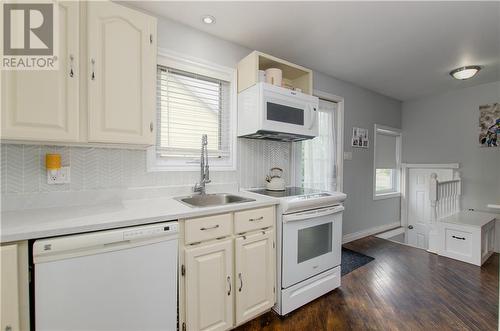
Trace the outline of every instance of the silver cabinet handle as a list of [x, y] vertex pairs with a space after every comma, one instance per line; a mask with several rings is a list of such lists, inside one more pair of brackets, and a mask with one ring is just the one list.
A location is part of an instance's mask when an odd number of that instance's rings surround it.
[[92, 67], [91, 80], [95, 80], [95, 59], [92, 58], [91, 61]]
[[154, 126], [153, 122], [150, 122], [150, 132], [153, 132]]
[[241, 273], [238, 274], [238, 275], [240, 282], [240, 286], [238, 290], [240, 293], [242, 290], [243, 284], [242, 277]]
[[250, 218], [249, 220], [250, 222], [257, 221], [265, 219], [264, 218], [262, 215], [261, 217], [255, 218]]
[[205, 231], [207, 230], [219, 228], [219, 227], [218, 223], [217, 225], [210, 227], [204, 227], [200, 228], [201, 231]]
[[227, 276], [227, 280], [229, 287], [229, 289], [227, 295], [230, 296], [232, 288], [231, 287], [231, 280], [230, 276]]
[[69, 76], [72, 77], [74, 76], [73, 64], [74, 60], [74, 57], [71, 53], [69, 57], [70, 61], [70, 71]]

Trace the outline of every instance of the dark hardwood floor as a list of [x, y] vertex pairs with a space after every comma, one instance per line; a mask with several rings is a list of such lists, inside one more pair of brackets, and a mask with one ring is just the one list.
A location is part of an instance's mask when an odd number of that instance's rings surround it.
[[305, 330], [309, 331], [332, 330], [482, 330], [498, 330], [499, 255], [495, 253], [481, 268], [461, 262], [431, 254], [425, 251], [373, 237], [367, 237], [345, 245], [346, 248], [374, 257], [375, 260], [343, 277], [341, 287], [295, 311], [285, 318], [279, 318], [273, 311], [242, 326], [236, 330]]

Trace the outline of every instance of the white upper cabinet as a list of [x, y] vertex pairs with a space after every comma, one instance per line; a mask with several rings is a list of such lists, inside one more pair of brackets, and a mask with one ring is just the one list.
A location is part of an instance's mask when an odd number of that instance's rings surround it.
[[[58, 1], [59, 11], [59, 69], [51, 71], [2, 71], [2, 110], [1, 139], [61, 143], [105, 143], [110, 144], [153, 145], [155, 141], [156, 93], [156, 18], [109, 1], [93, 1], [86, 3], [74, 1]], [[87, 41], [80, 44], [80, 39]]]
[[111, 2], [89, 2], [87, 23], [88, 39], [88, 138], [89, 142], [144, 144], [151, 145], [155, 143], [155, 122], [156, 87], [155, 83], [156, 69], [156, 19], [147, 15]]
[[58, 2], [59, 10], [59, 69], [43, 71], [2, 71], [2, 122], [1, 139], [65, 142], [76, 142], [79, 138], [79, 56], [79, 2]]

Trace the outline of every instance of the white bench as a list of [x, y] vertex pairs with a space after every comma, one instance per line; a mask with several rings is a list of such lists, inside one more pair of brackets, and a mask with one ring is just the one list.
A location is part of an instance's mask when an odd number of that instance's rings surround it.
[[473, 211], [462, 211], [460, 208], [461, 186], [461, 180], [458, 174], [455, 179], [440, 182], [436, 174], [432, 174], [430, 182], [431, 218], [431, 232], [429, 236], [429, 248], [437, 254], [480, 266], [493, 254], [495, 245], [495, 214]]

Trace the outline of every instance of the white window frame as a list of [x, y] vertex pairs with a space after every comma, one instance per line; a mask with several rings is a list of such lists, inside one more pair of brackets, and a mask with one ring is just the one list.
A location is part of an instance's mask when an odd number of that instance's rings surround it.
[[[382, 125], [376, 124], [374, 126], [374, 135], [373, 169], [373, 200], [380, 200], [393, 198], [397, 198], [401, 197], [401, 159], [402, 137], [402, 133], [400, 129]], [[389, 190], [378, 192], [376, 190], [376, 163], [375, 165], [377, 146], [377, 132], [388, 135], [396, 136], [396, 156], [397, 166], [396, 170], [393, 174], [393, 183], [394, 190]]]
[[[223, 159], [209, 158], [210, 171], [232, 171], [236, 170], [237, 146], [236, 140], [237, 112], [237, 73], [236, 69], [215, 64], [204, 60], [183, 55], [167, 50], [159, 48], [157, 59], [157, 65], [161, 65], [167, 67], [197, 74], [229, 82], [229, 118], [229, 138], [229, 156]], [[158, 157], [155, 145], [148, 148], [147, 153], [147, 172], [166, 171], [199, 171], [199, 158], [169, 159]]]

